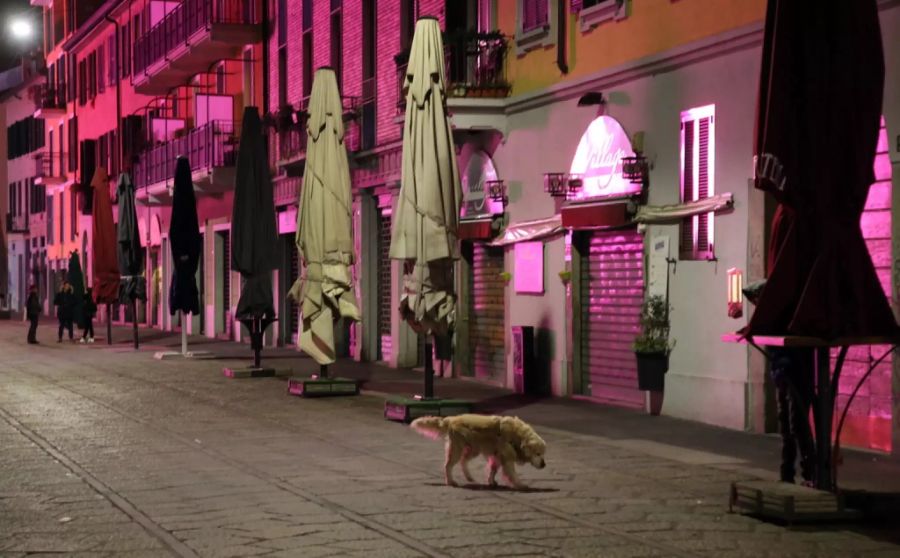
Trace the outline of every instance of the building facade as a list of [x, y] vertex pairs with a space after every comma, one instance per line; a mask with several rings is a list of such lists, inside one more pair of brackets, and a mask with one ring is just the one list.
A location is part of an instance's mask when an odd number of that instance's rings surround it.
[[[35, 276], [50, 291], [72, 250], [80, 251], [90, 271], [91, 221], [83, 187], [99, 165], [109, 170], [111, 193], [118, 172], [130, 171], [136, 185], [150, 296], [137, 319], [164, 330], [180, 327], [165, 305], [171, 267], [167, 235], [175, 157], [187, 154], [193, 168], [204, 247], [199, 273], [203, 311], [190, 319], [192, 333], [240, 340], [233, 318], [241, 278], [229, 268], [229, 233], [237, 139], [242, 108], [257, 105], [265, 116], [283, 256], [273, 280], [279, 319], [267, 342], [295, 345], [299, 324], [298, 308], [285, 297], [299, 272], [294, 240], [299, 191], [305, 160], [305, 110], [316, 68], [330, 66], [336, 71], [343, 98], [354, 196], [353, 219], [357, 259], [352, 271], [363, 314], [361, 323], [339, 325], [339, 354], [401, 368], [420, 365], [422, 342], [397, 314], [402, 284], [401, 266], [387, 257], [393, 212], [399, 192], [405, 67], [416, 18], [434, 15], [444, 29], [448, 99], [465, 197], [461, 214], [462, 257], [457, 268], [459, 303], [451, 369], [456, 376], [502, 386], [635, 408], [644, 407], [646, 394], [638, 389], [632, 348], [640, 305], [647, 293], [664, 294], [670, 303], [674, 348], [667, 377], [663, 413], [756, 433], [773, 429], [774, 404], [764, 359], [746, 347], [721, 342], [721, 335], [745, 326], [750, 306], [738, 318], [728, 316], [728, 285], [739, 278], [745, 283], [763, 277], [770, 202], [750, 185], [765, 0], [666, 2], [606, 0], [34, 0], [44, 8], [46, 80], [34, 102], [45, 133], [33, 183], [43, 190], [27, 223]], [[861, 225], [884, 286], [893, 301], [900, 278], [892, 271], [900, 253], [894, 215], [900, 121], [898, 48], [885, 39], [887, 86], [875, 184]], [[887, 360], [871, 377], [853, 405], [844, 440], [885, 451], [900, 447], [900, 381]], [[841, 385], [841, 403], [882, 347], [854, 350]], [[880, 1], [883, 37], [900, 32], [900, 5]], [[647, 161], [647, 172], [638, 180], [623, 162]], [[114, 311], [114, 320], [130, 319], [124, 308]]]

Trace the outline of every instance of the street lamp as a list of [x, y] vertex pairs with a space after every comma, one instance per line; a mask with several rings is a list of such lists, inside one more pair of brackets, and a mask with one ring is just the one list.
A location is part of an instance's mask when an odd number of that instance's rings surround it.
[[18, 41], [25, 41], [29, 39], [33, 36], [34, 30], [30, 20], [20, 17], [16, 17], [11, 19], [8, 25], [11, 36]]

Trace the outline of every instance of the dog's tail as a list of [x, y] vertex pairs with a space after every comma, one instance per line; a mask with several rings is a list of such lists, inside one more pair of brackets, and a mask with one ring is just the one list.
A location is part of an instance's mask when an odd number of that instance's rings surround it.
[[445, 418], [432, 416], [416, 418], [410, 425], [410, 427], [426, 437], [436, 440], [443, 438], [447, 433], [447, 423]]

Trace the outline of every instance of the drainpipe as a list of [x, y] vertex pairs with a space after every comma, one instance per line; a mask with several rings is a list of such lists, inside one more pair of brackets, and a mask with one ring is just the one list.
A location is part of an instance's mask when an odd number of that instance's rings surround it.
[[566, 48], [567, 44], [567, 23], [568, 15], [566, 11], [566, 0], [557, 0], [557, 57], [556, 62], [559, 69], [563, 74], [567, 74], [569, 71]]
[[[269, 111], [269, 100], [268, 96], [269, 90], [269, 73], [268, 69], [269, 63], [269, 44], [270, 40], [269, 33], [269, 12], [268, 10], [269, 0], [261, 0], [262, 8], [262, 76], [263, 80], [262, 103], [262, 111], [263, 116], [267, 115]], [[268, 147], [269, 142], [266, 142], [266, 147]]]

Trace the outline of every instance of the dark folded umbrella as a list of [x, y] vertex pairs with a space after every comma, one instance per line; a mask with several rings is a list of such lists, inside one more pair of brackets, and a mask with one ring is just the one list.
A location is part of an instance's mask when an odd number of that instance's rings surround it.
[[874, 176], [873, 167], [880, 124], [884, 83], [884, 61], [877, 0], [858, 0], [835, 3], [811, 9], [805, 3], [787, 0], [769, 0], [764, 40], [756, 141], [756, 187], [771, 192], [783, 206], [773, 221], [773, 266], [746, 334], [803, 335], [825, 338], [897, 335], [898, 328], [875, 271], [860, 228], [860, 220]]
[[196, 203], [189, 161], [184, 156], [177, 159], [174, 181], [173, 206], [169, 234], [174, 270], [169, 291], [169, 310], [172, 315], [179, 311], [196, 315], [200, 312], [199, 294], [196, 279], [196, 274], [202, 247], [202, 238], [200, 234]]
[[138, 300], [146, 300], [146, 282], [143, 276], [144, 264], [144, 249], [141, 244], [135, 205], [135, 191], [130, 176], [126, 173], [121, 173], [117, 187], [118, 208], [119, 218], [117, 235], [118, 251], [118, 259], [121, 278], [119, 296], [121, 302], [128, 303]]
[[232, 255], [232, 268], [239, 272], [244, 280], [235, 316], [250, 332], [252, 348], [255, 354], [254, 365], [258, 368], [263, 333], [276, 319], [273, 299], [272, 272], [278, 261], [278, 238], [276, 225], [273, 186], [270, 177], [261, 122], [257, 107], [247, 107], [244, 111], [236, 170], [236, 178], [231, 229]]
[[73, 290], [73, 296], [72, 315], [73, 323], [82, 326], [83, 322], [83, 318], [85, 286], [84, 276], [78, 251], [73, 251], [70, 256], [66, 278]]
[[275, 316], [272, 286], [272, 271], [277, 265], [278, 238], [276, 225], [273, 188], [269, 172], [260, 118], [257, 107], [247, 107], [244, 111], [236, 170], [236, 179], [231, 230], [232, 254], [232, 268], [240, 272], [244, 281], [236, 313], [238, 320], [265, 318], [272, 320]]

